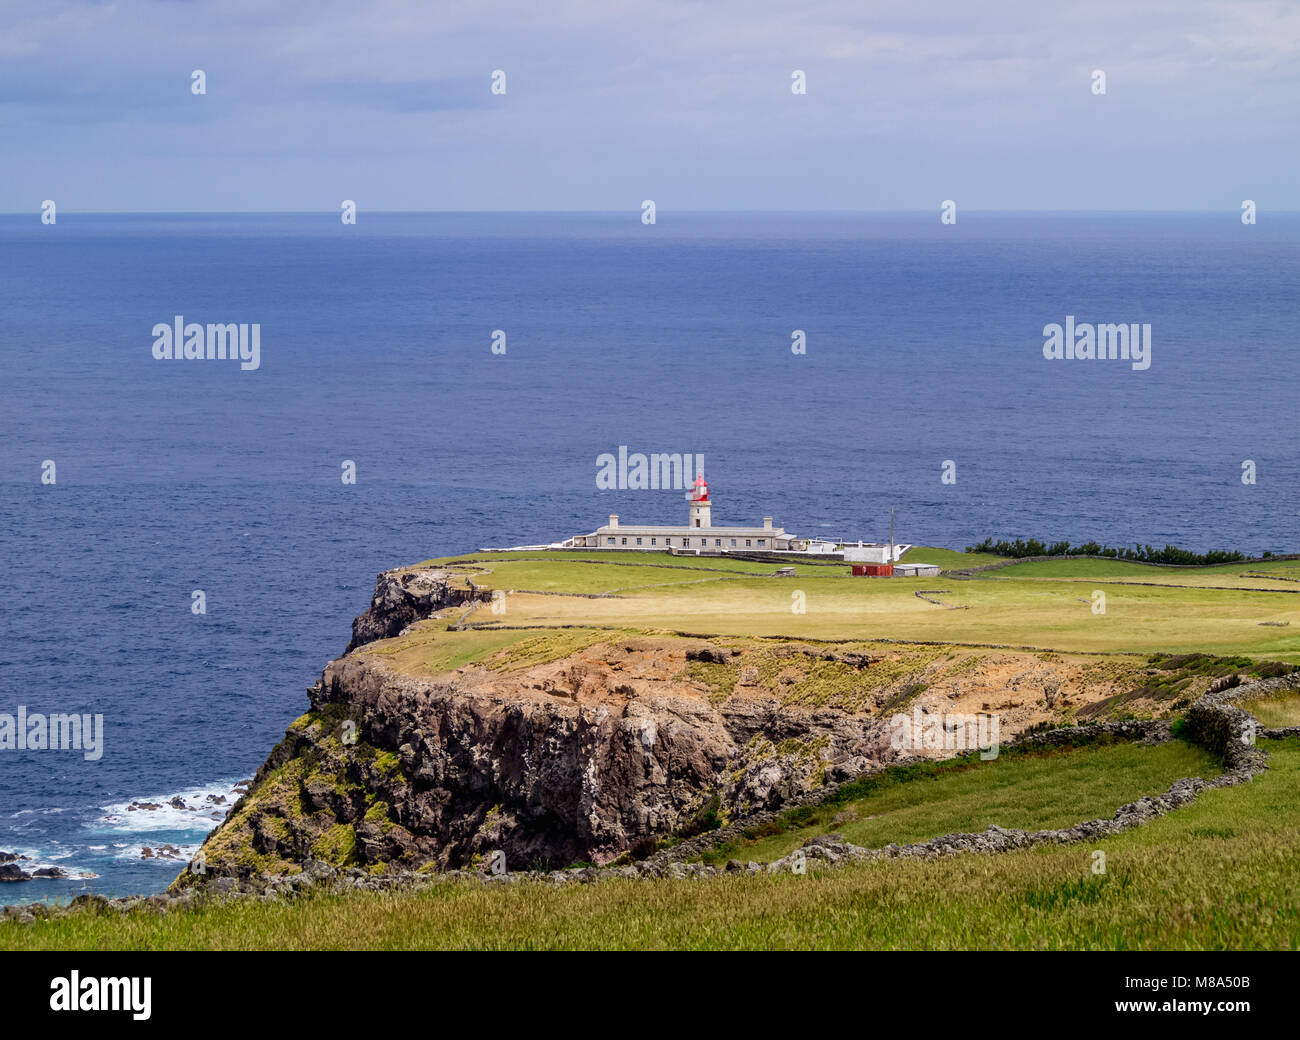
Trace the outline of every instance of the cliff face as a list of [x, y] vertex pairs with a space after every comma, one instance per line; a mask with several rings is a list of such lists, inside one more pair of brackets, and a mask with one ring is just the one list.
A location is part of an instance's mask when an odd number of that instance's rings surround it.
[[381, 573], [378, 577], [370, 608], [354, 619], [351, 640], [345, 650], [345, 655], [366, 644], [398, 635], [404, 628], [442, 609], [490, 599], [491, 591], [456, 585], [446, 572], [435, 569], [425, 570], [402, 569]]
[[[462, 867], [485, 853], [502, 850], [511, 869], [609, 862], [632, 848], [675, 833], [688, 833], [808, 795], [829, 779], [846, 779], [891, 758], [886, 727], [868, 713], [785, 705], [756, 685], [722, 696], [699, 680], [697, 667], [733, 667], [747, 652], [696, 639], [619, 637], [509, 668], [470, 665], [426, 677], [396, 667], [384, 648], [364, 649], [438, 609], [490, 594], [456, 589], [435, 572], [381, 574], [370, 609], [354, 623], [352, 646], [363, 648], [329, 664], [310, 693], [311, 711], [292, 725], [227, 820], [206, 842], [201, 857], [210, 876], [283, 873], [311, 858], [377, 870]], [[843, 659], [836, 667], [865, 670], [871, 659]]]

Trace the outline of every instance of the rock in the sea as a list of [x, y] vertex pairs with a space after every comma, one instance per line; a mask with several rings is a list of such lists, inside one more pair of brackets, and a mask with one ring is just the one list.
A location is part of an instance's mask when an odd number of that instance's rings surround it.
[[0, 882], [15, 882], [28, 881], [32, 879], [32, 875], [27, 873], [13, 863], [0, 864]]
[[181, 850], [175, 846], [168, 843], [155, 848], [147, 846], [141, 847], [141, 859], [162, 859], [181, 860], [185, 858]]

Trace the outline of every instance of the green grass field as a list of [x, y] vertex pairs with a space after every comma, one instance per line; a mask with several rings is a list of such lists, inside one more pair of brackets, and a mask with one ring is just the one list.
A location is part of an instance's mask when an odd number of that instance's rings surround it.
[[[618, 881], [558, 888], [536, 881], [507, 886], [448, 881], [422, 892], [310, 896], [293, 904], [235, 903], [156, 916], [139, 910], [124, 917], [81, 915], [28, 925], [0, 923], [0, 949], [855, 949], [1299, 949], [1300, 923], [1300, 741], [1261, 742], [1271, 754], [1271, 770], [1250, 784], [1203, 793], [1195, 804], [1093, 846], [1058, 846], [993, 855], [967, 855], [931, 860], [888, 860], [829, 869], [812, 862], [806, 875], [724, 876], [709, 880]], [[1106, 853], [1106, 874], [1092, 873], [1095, 850]]]
[[912, 563], [926, 563], [937, 564], [946, 570], [976, 567], [1004, 561], [1006, 558], [990, 554], [974, 554], [936, 547], [914, 546], [901, 556], [901, 562]]
[[1055, 560], [1012, 563], [983, 573], [988, 578], [1094, 580], [1122, 582], [1152, 582], [1165, 585], [1218, 586], [1247, 589], [1274, 589], [1284, 592], [1291, 587], [1300, 595], [1300, 560], [1267, 561], [1249, 564], [1238, 563], [1201, 567], [1165, 567], [1126, 561], [1095, 559], [1061, 559]]
[[[507, 591], [504, 614], [478, 608], [468, 623], [504, 629], [501, 642], [478, 636], [461, 639], [465, 652], [449, 650], [458, 637], [445, 635], [449, 620], [426, 622], [404, 645], [426, 647], [430, 659], [422, 665], [417, 651], [402, 657], [421, 674], [474, 661], [523, 636], [509, 631], [574, 626], [633, 634], [684, 632], [690, 634], [1004, 645], [1075, 653], [1134, 654], [1202, 652], [1300, 663], [1300, 583], [1240, 577], [1241, 572], [1300, 575], [1298, 560], [1189, 570], [1103, 560], [1068, 560], [1016, 564], [967, 580], [952, 577], [879, 579], [850, 577], [847, 565], [797, 564], [794, 578], [770, 577], [782, 564], [651, 553], [629, 556], [519, 553], [482, 555], [438, 561], [483, 587]], [[906, 557], [962, 567], [987, 557], [916, 547]], [[1104, 593], [1104, 612], [1094, 611], [1095, 592]], [[533, 595], [529, 592], [578, 593], [586, 595]], [[922, 590], [939, 605], [915, 595]]]
[[1126, 744], [1087, 747], [1077, 750], [1030, 754], [1006, 753], [986, 763], [973, 756], [968, 761], [931, 767], [935, 772], [913, 780], [891, 782], [889, 775], [859, 783], [868, 790], [862, 797], [839, 798], [827, 805], [787, 813], [786, 828], [774, 834], [775, 825], [755, 829], [753, 836], [713, 850], [704, 860], [715, 864], [732, 858], [768, 862], [783, 857], [812, 837], [835, 831], [854, 844], [870, 848], [920, 841], [948, 832], [985, 830], [991, 825], [1029, 830], [1066, 827], [1086, 819], [1109, 818], [1118, 806], [1146, 795], [1162, 794], [1176, 779], [1193, 775], [1208, 779], [1222, 771], [1212, 756], [1195, 746], [1177, 741], [1149, 748]]

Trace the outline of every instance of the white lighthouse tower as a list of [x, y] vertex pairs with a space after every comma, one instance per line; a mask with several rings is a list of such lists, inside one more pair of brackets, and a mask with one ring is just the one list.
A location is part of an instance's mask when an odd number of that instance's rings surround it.
[[693, 528], [711, 528], [711, 505], [708, 486], [702, 475], [698, 474], [687, 499], [689, 504], [689, 526]]

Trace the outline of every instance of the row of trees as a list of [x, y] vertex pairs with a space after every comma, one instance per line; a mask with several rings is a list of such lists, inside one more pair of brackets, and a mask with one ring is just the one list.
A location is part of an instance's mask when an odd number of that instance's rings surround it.
[[1212, 551], [1205, 553], [1197, 553], [1171, 545], [1158, 549], [1150, 545], [1136, 545], [1131, 548], [1112, 548], [1092, 541], [1077, 545], [1062, 541], [1049, 544], [1036, 539], [1008, 541], [986, 538], [983, 542], [966, 548], [967, 553], [984, 553], [1013, 558], [1044, 556], [1093, 556], [1147, 563], [1191, 565], [1207, 565], [1239, 562], [1248, 559], [1244, 554], [1234, 551]]

